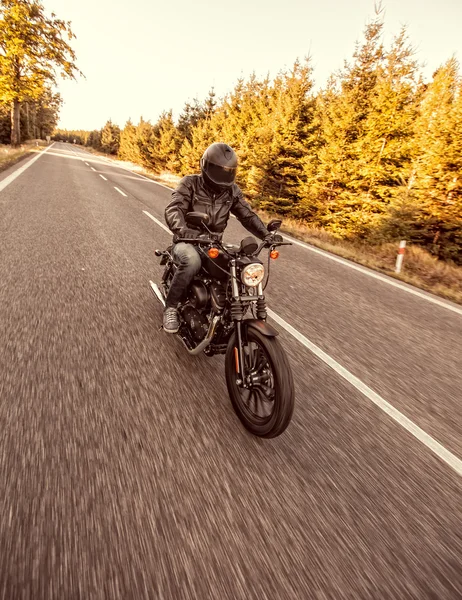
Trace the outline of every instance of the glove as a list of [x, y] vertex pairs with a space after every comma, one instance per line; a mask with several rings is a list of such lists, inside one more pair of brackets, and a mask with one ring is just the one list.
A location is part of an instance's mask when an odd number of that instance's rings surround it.
[[281, 235], [274, 233], [269, 233], [265, 236], [264, 241], [269, 245], [273, 244], [271, 243], [276, 243], [283, 242], [283, 238]]
[[175, 243], [178, 239], [195, 239], [201, 234], [198, 231], [186, 228], [184, 228], [177, 233], [175, 234], [174, 239]]

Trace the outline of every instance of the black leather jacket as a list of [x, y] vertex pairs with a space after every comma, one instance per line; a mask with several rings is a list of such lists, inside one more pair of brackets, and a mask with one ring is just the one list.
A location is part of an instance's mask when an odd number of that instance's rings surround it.
[[244, 199], [240, 189], [235, 183], [231, 188], [219, 193], [213, 192], [206, 184], [201, 175], [191, 175], [183, 178], [172, 193], [172, 199], [165, 211], [165, 219], [171, 231], [178, 237], [182, 230], [188, 228], [185, 221], [185, 215], [191, 211], [204, 212], [209, 216], [210, 221], [208, 225], [209, 229], [217, 233], [222, 233], [226, 227], [230, 213], [234, 214], [246, 229], [256, 237], [262, 239], [269, 234], [262, 221], [251, 209], [249, 205]]

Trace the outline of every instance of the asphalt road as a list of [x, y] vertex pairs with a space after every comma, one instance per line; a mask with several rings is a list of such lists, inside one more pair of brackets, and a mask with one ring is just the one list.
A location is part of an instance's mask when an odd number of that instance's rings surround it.
[[[170, 191], [66, 144], [55, 144], [2, 190], [2, 183], [24, 163], [0, 176], [0, 600], [129, 599], [462, 599], [462, 479], [456, 468], [394, 420], [361, 391], [279, 326], [295, 374], [297, 401], [293, 422], [285, 434], [273, 441], [256, 440], [243, 430], [227, 399], [222, 357], [188, 357], [179, 341], [159, 331], [161, 313], [147, 282], [162, 274], [153, 250], [167, 245], [171, 237], [142, 211], [161, 221]], [[462, 459], [462, 315], [299, 246], [284, 249], [274, 266], [268, 296], [273, 311], [446, 449], [454, 461]], [[243, 229], [232, 219], [227, 238], [238, 241]]]

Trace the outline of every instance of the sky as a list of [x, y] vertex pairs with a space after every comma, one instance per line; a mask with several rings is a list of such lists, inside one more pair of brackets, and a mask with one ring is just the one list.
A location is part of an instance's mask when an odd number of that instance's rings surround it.
[[[186, 102], [195, 98], [204, 99], [211, 87], [220, 98], [233, 89], [238, 78], [252, 74], [274, 76], [283, 68], [291, 66], [297, 58], [311, 55], [316, 89], [322, 88], [330, 75], [352, 57], [356, 41], [361, 40], [365, 25], [374, 15], [374, 0], [229, 0], [220, 2], [207, 0], [42, 0], [48, 12], [54, 11], [59, 18], [72, 22], [72, 29], [78, 38], [71, 43], [77, 55], [77, 65], [86, 77], [73, 82], [59, 82], [59, 90], [64, 100], [59, 126], [68, 129], [100, 129], [109, 118], [122, 127], [129, 118], [137, 122], [141, 116], [154, 122], [164, 110], [172, 109], [176, 119]], [[409, 38], [426, 80], [430, 79], [436, 68], [454, 55], [462, 62], [462, 0], [383, 0], [385, 26], [384, 43], [389, 45], [403, 25], [407, 25]]]

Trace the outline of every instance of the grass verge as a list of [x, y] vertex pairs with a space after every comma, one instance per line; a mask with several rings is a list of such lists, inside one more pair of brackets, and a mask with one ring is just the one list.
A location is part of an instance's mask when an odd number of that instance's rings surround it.
[[0, 145], [0, 172], [4, 171], [22, 160], [30, 154], [47, 145], [46, 143], [41, 140], [28, 141], [17, 148], [7, 145]]

